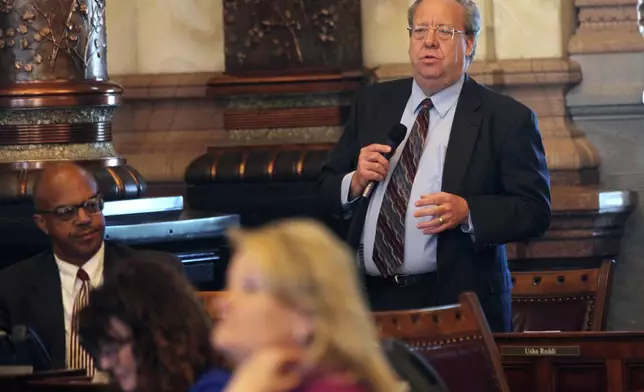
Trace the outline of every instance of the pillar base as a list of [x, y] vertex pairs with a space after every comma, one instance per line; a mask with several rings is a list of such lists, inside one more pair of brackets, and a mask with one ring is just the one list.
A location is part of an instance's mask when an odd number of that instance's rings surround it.
[[114, 200], [135, 199], [140, 197], [145, 193], [147, 186], [145, 181], [138, 171], [128, 165], [124, 159], [116, 158], [109, 158], [101, 160], [67, 160], [0, 163], [0, 205], [31, 201], [33, 186], [45, 164], [56, 162], [73, 162], [83, 167], [93, 174], [97, 181], [100, 191], [106, 200]]
[[14, 203], [31, 199], [33, 185], [42, 167], [49, 162], [75, 162], [85, 167], [96, 176], [100, 190], [107, 200], [139, 198], [147, 187], [141, 175], [116, 153], [112, 143], [112, 120], [114, 112], [120, 103], [123, 90], [118, 84], [101, 81], [82, 81], [54, 80], [56, 81], [14, 83], [0, 87], [0, 204]]

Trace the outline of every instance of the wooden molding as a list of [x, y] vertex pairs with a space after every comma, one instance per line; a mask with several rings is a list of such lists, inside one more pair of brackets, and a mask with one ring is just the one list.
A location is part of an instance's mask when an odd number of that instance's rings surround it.
[[292, 108], [293, 109], [264, 109], [226, 110], [224, 113], [224, 125], [225, 129], [257, 129], [291, 127], [308, 127], [331, 126], [339, 126], [343, 125], [347, 118], [349, 109], [345, 107], [328, 106], [326, 107]]

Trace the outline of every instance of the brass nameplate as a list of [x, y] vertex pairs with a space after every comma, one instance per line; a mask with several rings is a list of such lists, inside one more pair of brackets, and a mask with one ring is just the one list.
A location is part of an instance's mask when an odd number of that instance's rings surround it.
[[538, 356], [542, 357], [553, 356], [580, 356], [580, 346], [502, 346], [501, 356]]

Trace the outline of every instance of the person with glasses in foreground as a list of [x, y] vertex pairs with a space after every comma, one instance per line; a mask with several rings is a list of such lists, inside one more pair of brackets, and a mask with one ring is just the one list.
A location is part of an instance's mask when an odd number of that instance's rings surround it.
[[406, 383], [399, 380], [380, 347], [377, 332], [359, 286], [351, 254], [345, 245], [319, 223], [307, 220], [283, 220], [255, 230], [233, 232], [231, 237], [235, 252], [227, 273], [226, 292], [220, 304], [218, 319], [211, 336], [214, 347], [236, 365], [234, 374], [225, 392], [403, 392], [408, 390]]
[[86, 304], [90, 288], [101, 284], [104, 273], [114, 268], [122, 261], [141, 253], [183, 270], [182, 264], [174, 255], [151, 251], [139, 252], [120, 244], [108, 244], [104, 243], [105, 221], [102, 210], [104, 204], [94, 177], [84, 169], [72, 163], [58, 163], [45, 166], [36, 182], [33, 192], [35, 209], [34, 222], [49, 238], [51, 247], [43, 252], [0, 271], [0, 319], [10, 328], [14, 325], [23, 325], [32, 329], [40, 338], [51, 359], [53, 369], [86, 369], [89, 377], [96, 375], [92, 359], [80, 346], [75, 322], [77, 311]]
[[228, 372], [223, 369], [208, 340], [212, 321], [201, 302], [197, 299], [191, 285], [184, 275], [165, 263], [149, 258], [121, 263], [106, 275], [103, 285], [91, 291], [89, 304], [79, 314], [79, 329], [82, 345], [92, 354], [98, 368], [107, 372], [115, 385], [124, 392], [221, 392], [228, 381]]

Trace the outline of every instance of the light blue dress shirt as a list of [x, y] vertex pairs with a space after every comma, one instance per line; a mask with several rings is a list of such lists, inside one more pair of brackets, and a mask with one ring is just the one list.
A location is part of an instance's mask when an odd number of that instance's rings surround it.
[[[426, 273], [436, 270], [437, 235], [425, 235], [416, 225], [421, 222], [433, 219], [433, 217], [415, 218], [414, 213], [420, 208], [415, 206], [415, 202], [423, 195], [441, 192], [444, 162], [458, 100], [464, 83], [464, 77], [451, 86], [430, 97], [434, 105], [430, 112], [428, 134], [412, 187], [405, 219], [404, 263], [398, 271], [400, 275]], [[368, 208], [362, 236], [362, 243], [364, 247], [364, 266], [368, 275], [381, 275], [372, 259], [377, 222], [386, 189], [388, 184], [412, 129], [422, 101], [427, 98], [414, 79], [412, 84], [411, 93], [400, 121], [408, 130], [407, 135], [390, 160], [390, 169], [383, 181], [373, 192]], [[354, 200], [348, 201], [351, 180], [355, 171], [344, 176], [341, 188], [341, 200], [344, 211], [349, 211]], [[474, 233], [471, 221], [461, 229], [468, 233]]]

